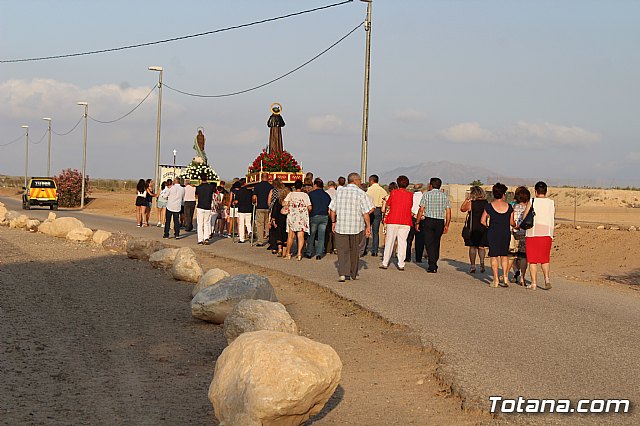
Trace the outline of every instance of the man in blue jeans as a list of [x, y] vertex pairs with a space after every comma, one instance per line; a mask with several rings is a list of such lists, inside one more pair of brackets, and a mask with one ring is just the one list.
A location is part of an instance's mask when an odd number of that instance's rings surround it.
[[[313, 258], [314, 247], [315, 245], [315, 252], [316, 260], [321, 260], [324, 249], [324, 244], [326, 229], [328, 221], [328, 214], [331, 198], [328, 193], [324, 190], [324, 182], [317, 177], [314, 181], [314, 189], [308, 193], [312, 205], [312, 209], [309, 214], [310, 232], [309, 238], [307, 244], [306, 258]], [[315, 240], [316, 232], [317, 234], [317, 245]]]

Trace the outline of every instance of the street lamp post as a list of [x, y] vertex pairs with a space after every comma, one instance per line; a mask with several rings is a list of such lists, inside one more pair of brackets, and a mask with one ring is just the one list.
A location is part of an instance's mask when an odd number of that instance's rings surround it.
[[177, 152], [174, 148], [173, 153], [173, 177], [175, 180], [176, 174], [176, 156]]
[[363, 122], [362, 131], [361, 169], [361, 176], [363, 180], [367, 180], [367, 161], [368, 139], [369, 104], [370, 59], [371, 31], [372, 0], [360, 0], [367, 3], [367, 15], [365, 23], [366, 39], [365, 65], [364, 90]]
[[52, 119], [47, 117], [46, 117], [42, 119], [48, 121], [48, 130], [47, 128], [48, 141], [47, 148], [48, 146], [47, 153], [47, 177], [51, 177], [51, 127], [51, 123]]
[[25, 129], [26, 142], [25, 146], [26, 151], [25, 158], [25, 168], [24, 185], [25, 189], [27, 187], [28, 179], [27, 181], [28, 175], [28, 165], [29, 149], [28, 151], [29, 145], [28, 147], [29, 141], [29, 126], [27, 125], [22, 125], [21, 128]]
[[85, 195], [86, 166], [86, 158], [87, 136], [87, 128], [88, 106], [88, 102], [78, 102], [77, 104], [84, 107], [84, 131], [83, 154], [82, 171], [81, 194], [81, 207], [80, 205], [81, 211], [84, 207]]
[[159, 77], [158, 86], [159, 90], [158, 95], [158, 103], [157, 124], [156, 147], [155, 172], [154, 187], [156, 194], [158, 191], [158, 175], [159, 171], [160, 151], [161, 122], [161, 115], [162, 93], [162, 83], [163, 67], [159, 66], [150, 66], [148, 69], [152, 71], [159, 71]]

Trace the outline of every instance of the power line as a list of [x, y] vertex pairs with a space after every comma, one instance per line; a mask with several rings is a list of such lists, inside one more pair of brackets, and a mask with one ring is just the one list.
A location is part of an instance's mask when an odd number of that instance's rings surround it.
[[158, 84], [156, 84], [142, 100], [131, 110], [124, 115], [116, 119], [107, 121], [103, 121], [96, 119], [89, 115], [87, 116], [93, 121], [103, 124], [110, 124], [116, 122], [125, 118], [131, 114], [141, 106], [158, 86]]
[[222, 94], [210, 95], [196, 94], [176, 89], [165, 83], [163, 83], [164, 87], [184, 95], [203, 98], [216, 98], [227, 97], [242, 94], [259, 89], [278, 81], [290, 75], [316, 60], [346, 39], [365, 23], [362, 22], [337, 41], [307, 61], [295, 68], [280, 76], [269, 81], [253, 87], [246, 89], [234, 92]]
[[53, 133], [59, 136], [65, 136], [69, 134], [75, 130], [80, 123], [84, 117], [85, 116], [81, 116], [77, 123], [68, 131], [63, 133], [58, 133], [52, 130], [52, 134]]
[[45, 131], [41, 138], [37, 141], [39, 142], [35, 142], [29, 141], [34, 145], [40, 144], [43, 141], [45, 136], [46, 136], [47, 132], [46, 128]]
[[67, 54], [28, 58], [16, 59], [0, 60], [0, 63], [13, 63], [39, 61], [82, 56], [119, 51], [124, 50], [161, 44], [219, 33], [223, 32], [257, 25], [293, 17], [339, 6], [352, 2], [354, 0], [345, 0], [340, 2], [314, 8], [288, 14], [266, 19], [209, 31], [150, 42], [128, 45], [119, 47]]
[[22, 139], [22, 138], [26, 136], [24, 135], [25, 134], [21, 135], [15, 139], [7, 143], [1, 144], [0, 143], [0, 147], [3, 146], [7, 146], [11, 144], [15, 143]]

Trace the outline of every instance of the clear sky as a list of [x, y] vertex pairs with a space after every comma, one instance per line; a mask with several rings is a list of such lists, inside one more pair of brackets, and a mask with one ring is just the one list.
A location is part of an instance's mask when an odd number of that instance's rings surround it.
[[[373, 11], [369, 172], [374, 173], [428, 161], [443, 160], [486, 167], [500, 174], [534, 178], [597, 179], [639, 186], [640, 84], [640, 1], [630, 0], [501, 0], [374, 0]], [[163, 65], [165, 83], [179, 89], [206, 95], [246, 89], [281, 75], [316, 55], [365, 19], [366, 3], [355, 1], [342, 6], [273, 23], [156, 46], [76, 58], [0, 65], [0, 145], [20, 137], [23, 123], [30, 126], [30, 138], [36, 143], [47, 129], [42, 117], [52, 117], [55, 132], [69, 131], [83, 113], [77, 101], [89, 101], [89, 114], [100, 120], [112, 120], [132, 109], [151, 89], [159, 76], [147, 66]], [[306, 68], [265, 88], [246, 94], [220, 99], [198, 99], [163, 90], [161, 163], [172, 163], [172, 150], [178, 150], [178, 164], [187, 164], [193, 156], [192, 146], [197, 127], [204, 126], [210, 163], [224, 179], [242, 175], [268, 141], [269, 104], [278, 101], [284, 106], [284, 146], [308, 169], [327, 179], [360, 169], [360, 153], [365, 34], [362, 27], [342, 43]], [[0, 60], [51, 55], [114, 47], [211, 30], [328, 4], [335, 0], [209, 1], [82, 1], [0, 0]], [[108, 125], [89, 121], [87, 171], [90, 176], [118, 178], [154, 177], [157, 100], [155, 92], [138, 110], [124, 120]], [[81, 168], [82, 126], [71, 134], [52, 137], [52, 169]], [[0, 174], [24, 174], [24, 141], [0, 147]], [[46, 173], [46, 141], [30, 147], [30, 174]]]

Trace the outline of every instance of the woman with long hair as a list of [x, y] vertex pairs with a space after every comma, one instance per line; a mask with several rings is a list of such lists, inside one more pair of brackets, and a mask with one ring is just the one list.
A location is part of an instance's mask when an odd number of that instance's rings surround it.
[[147, 196], [146, 187], [147, 187], [144, 179], [140, 179], [136, 187], [137, 193], [135, 204], [136, 208], [136, 217], [137, 227], [142, 227], [144, 217], [147, 204], [146, 200]]
[[500, 285], [499, 270], [499, 264], [502, 268], [503, 276], [503, 286], [509, 287], [508, 268], [508, 263], [509, 249], [511, 234], [511, 225], [513, 208], [504, 200], [508, 188], [503, 184], [497, 183], [493, 186], [492, 191], [494, 200], [486, 206], [485, 210], [481, 218], [481, 223], [488, 228], [487, 233], [487, 238], [489, 249], [489, 254], [493, 275], [493, 281], [490, 286], [495, 288]]
[[[276, 202], [278, 202], [279, 196], [283, 191], [285, 187], [280, 179], [275, 178], [272, 183], [273, 187], [268, 197], [269, 215], [269, 248], [274, 255], [279, 252], [274, 224], [274, 210]], [[280, 204], [280, 210], [282, 207], [281, 202]]]
[[297, 179], [294, 184], [295, 191], [288, 194], [284, 201], [284, 206], [288, 211], [286, 225], [288, 236], [286, 252], [284, 256], [287, 259], [291, 259], [291, 251], [293, 244], [294, 236], [297, 236], [297, 254], [296, 258], [298, 261], [302, 260], [302, 252], [304, 245], [304, 234], [309, 232], [309, 213], [312, 207], [311, 202], [307, 193], [303, 192], [303, 182]]
[[146, 198], [145, 221], [145, 226], [148, 227], [152, 208], [153, 198], [155, 198], [159, 195], [154, 193], [154, 187], [152, 179], [147, 179], [145, 183], [146, 183], [146, 194], [147, 192]]
[[291, 191], [282, 184], [282, 188], [278, 190], [278, 194], [274, 201], [270, 216], [270, 238], [272, 234], [275, 247], [275, 253], [280, 257], [285, 255], [285, 249], [287, 241], [287, 234], [286, 230], [287, 224], [287, 217], [286, 210], [282, 211], [285, 203], [284, 200]]
[[527, 288], [533, 288], [529, 285], [526, 285], [525, 276], [527, 268], [526, 247], [526, 231], [519, 228], [528, 210], [531, 194], [529, 190], [524, 186], [520, 186], [515, 191], [514, 196], [516, 204], [513, 207], [513, 219], [512, 223], [513, 227], [512, 232], [514, 244], [511, 251], [509, 261], [509, 270], [515, 264], [517, 268], [514, 274], [514, 282]]
[[485, 273], [485, 249], [488, 245], [487, 236], [487, 229], [481, 222], [482, 217], [488, 203], [486, 199], [486, 192], [479, 186], [474, 186], [470, 188], [469, 194], [460, 207], [461, 212], [468, 212], [468, 219], [464, 226], [469, 228], [468, 238], [465, 238], [465, 246], [469, 247], [470, 273], [476, 273], [476, 255], [479, 259], [481, 273]]
[[162, 182], [161, 186], [161, 190], [158, 196], [157, 204], [158, 220], [157, 227], [161, 227], [164, 226], [166, 218], [166, 206], [168, 199], [168, 194], [169, 190], [166, 186], [166, 182]]

